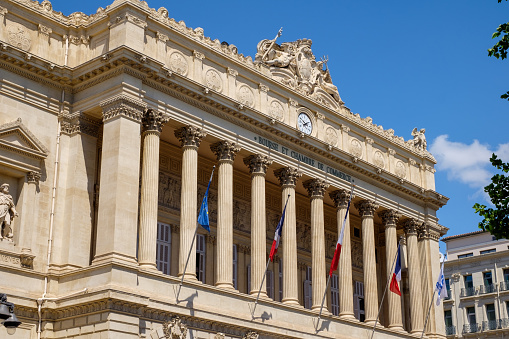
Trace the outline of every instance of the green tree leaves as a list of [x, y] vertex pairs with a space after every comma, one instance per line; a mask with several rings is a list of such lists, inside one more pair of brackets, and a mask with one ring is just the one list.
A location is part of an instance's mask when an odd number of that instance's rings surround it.
[[[501, 24], [493, 34], [492, 39], [498, 38], [502, 35], [500, 39], [492, 48], [488, 49], [488, 56], [492, 56], [498, 59], [503, 59], [507, 58], [507, 54], [509, 49], [509, 22], [507, 23]], [[501, 95], [501, 98], [509, 100], [509, 91], [506, 93]], [[502, 2], [502, 0], [498, 0], [498, 4]]]

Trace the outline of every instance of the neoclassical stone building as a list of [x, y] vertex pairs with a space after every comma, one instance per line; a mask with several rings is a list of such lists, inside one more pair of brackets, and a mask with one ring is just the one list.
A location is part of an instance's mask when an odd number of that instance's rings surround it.
[[[237, 53], [236, 46], [207, 38], [202, 28], [191, 28], [168, 17], [166, 8], [153, 9], [139, 0], [117, 0], [91, 16], [78, 12], [66, 17], [52, 8], [50, 1], [1, 0], [0, 9], [0, 184], [7, 183], [18, 217], [10, 210], [11, 225], [3, 221], [0, 243], [1, 290], [16, 306], [16, 313], [22, 322], [15, 338], [316, 338], [367, 338], [382, 306], [376, 338], [419, 337], [439, 270], [438, 238], [448, 230], [439, 224], [435, 212], [449, 200], [434, 190], [434, 158], [426, 149], [424, 130], [413, 132], [409, 141], [348, 110], [332, 82], [325, 60], [315, 60], [309, 39], [287, 42], [261, 40], [254, 59]], [[318, 314], [330, 264], [353, 182], [357, 185], [348, 217], [339, 269], [332, 277], [325, 310], [318, 323]], [[288, 194], [289, 199], [278, 258], [271, 264], [254, 315], [252, 306], [260, 288], [274, 232]], [[403, 297], [389, 293], [381, 300], [399, 242], [403, 249]], [[210, 234], [200, 227], [193, 243], [198, 210], [214, 164], [216, 168], [209, 197]], [[445, 337], [443, 310], [432, 308], [426, 331], [427, 337]], [[181, 276], [184, 280], [178, 300], [176, 296]]]

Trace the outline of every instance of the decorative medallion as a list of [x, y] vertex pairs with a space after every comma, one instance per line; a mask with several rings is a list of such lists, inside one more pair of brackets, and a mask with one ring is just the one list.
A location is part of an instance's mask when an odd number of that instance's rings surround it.
[[395, 170], [395, 174], [399, 177], [403, 179], [406, 177], [406, 168], [405, 164], [401, 161], [397, 161], [396, 163]]
[[337, 145], [338, 137], [336, 130], [332, 127], [328, 126], [326, 130], [326, 136], [325, 140], [328, 144], [332, 146], [336, 146]]
[[277, 120], [282, 121], [284, 120], [284, 109], [282, 105], [279, 101], [275, 100], [273, 100], [270, 105], [269, 111], [269, 115], [273, 118]]
[[353, 155], [357, 157], [361, 157], [362, 155], [362, 147], [361, 143], [358, 139], [352, 138], [350, 144], [350, 151]]
[[31, 46], [31, 39], [27, 28], [17, 23], [12, 23], [7, 26], [9, 44], [14, 46], [23, 50], [28, 51]]
[[254, 95], [252, 90], [246, 85], [241, 85], [238, 91], [238, 101], [242, 103], [244, 105], [249, 107], [253, 107], [254, 105]]
[[179, 52], [173, 52], [170, 56], [169, 62], [170, 66], [170, 68], [172, 71], [181, 75], [187, 75], [188, 69], [188, 64], [184, 55]]
[[373, 161], [376, 166], [383, 169], [384, 167], [385, 169], [385, 163], [384, 156], [381, 151], [378, 150], [374, 152], [374, 154]]
[[210, 69], [206, 72], [205, 77], [205, 82], [207, 87], [218, 92], [222, 92], [222, 80], [221, 76], [217, 71], [213, 69]]

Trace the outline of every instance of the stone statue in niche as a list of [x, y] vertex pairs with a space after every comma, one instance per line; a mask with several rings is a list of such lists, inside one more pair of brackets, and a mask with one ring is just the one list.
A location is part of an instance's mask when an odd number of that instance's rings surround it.
[[9, 193], [9, 185], [5, 183], [0, 186], [0, 224], [1, 228], [0, 239], [6, 238], [7, 240], [12, 241], [13, 235], [12, 221], [18, 214], [15, 208], [14, 202], [12, 197]]
[[415, 127], [412, 132], [413, 139], [413, 143], [416, 148], [420, 150], [426, 150], [427, 146], [427, 144], [425, 134], [425, 130], [423, 127], [419, 132]]

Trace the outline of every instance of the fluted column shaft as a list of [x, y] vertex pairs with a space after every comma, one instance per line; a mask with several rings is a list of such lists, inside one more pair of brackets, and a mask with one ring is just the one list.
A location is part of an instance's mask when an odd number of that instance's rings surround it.
[[[386, 261], [387, 275], [388, 279], [391, 279], [394, 269], [393, 265], [395, 265], [394, 260], [395, 260], [398, 244], [397, 245], [396, 223], [400, 216], [393, 210], [386, 210], [379, 214], [384, 224], [385, 228]], [[388, 327], [402, 330], [403, 328], [402, 324], [401, 301], [401, 297], [394, 293], [387, 293], [388, 311]], [[402, 293], [402, 287], [400, 282], [400, 290]]]
[[[340, 258], [338, 266], [339, 290], [339, 317], [354, 319], [353, 290], [352, 267], [351, 251], [350, 228], [350, 219], [348, 214], [346, 221], [344, 232]], [[337, 212], [337, 228], [338, 236], [339, 238], [347, 210], [350, 192], [343, 190], [336, 190], [330, 194], [331, 199], [333, 199]]]
[[247, 291], [251, 294], [258, 294], [260, 289], [260, 297], [267, 297], [265, 284], [260, 288], [266, 264], [266, 212], [265, 189], [265, 176], [267, 168], [272, 162], [267, 156], [259, 155], [252, 155], [244, 159], [244, 163], [248, 166], [251, 173], [251, 264], [251, 291]]
[[410, 303], [411, 333], [417, 333], [422, 332], [424, 320], [423, 315], [422, 300], [421, 287], [422, 289], [421, 280], [417, 239], [417, 231], [418, 223], [415, 219], [410, 219], [405, 222], [405, 230], [407, 238], [408, 268], [409, 281]]
[[233, 261], [233, 163], [236, 153], [240, 150], [234, 143], [227, 141], [222, 141], [211, 145], [211, 149], [216, 155], [219, 162], [218, 175], [218, 203], [217, 226], [217, 280], [215, 284], [217, 287], [233, 289], [233, 269], [232, 265]]
[[312, 179], [304, 182], [304, 187], [306, 188], [311, 199], [311, 235], [312, 269], [312, 310], [320, 309], [322, 300], [326, 285], [325, 262], [325, 243], [324, 220], [324, 213], [323, 200], [325, 191], [329, 185], [325, 183], [325, 181], [318, 179]]
[[198, 148], [201, 140], [205, 135], [200, 129], [192, 126], [186, 126], [175, 131], [175, 135], [180, 141], [183, 149], [182, 164], [181, 210], [180, 223], [180, 240], [179, 263], [179, 276], [183, 276], [186, 262], [189, 252], [191, 251], [184, 278], [192, 280], [197, 280], [196, 275], [196, 255], [193, 254], [196, 252], [196, 242], [192, 242], [197, 223], [196, 216], [197, 206], [197, 182]]
[[378, 310], [377, 280], [376, 273], [375, 249], [374, 232], [374, 213], [378, 206], [373, 202], [368, 200], [364, 200], [359, 203], [356, 206], [360, 213], [362, 218], [362, 239], [363, 249], [364, 283], [365, 305], [365, 323], [370, 324], [374, 324], [377, 316]]
[[156, 264], [157, 221], [158, 201], [159, 160], [160, 135], [162, 126], [168, 120], [160, 113], [150, 109], [145, 112], [142, 122], [144, 130], [142, 135], [143, 139], [143, 151], [142, 170], [141, 187], [140, 210], [139, 243], [138, 259], [139, 265], [148, 268], [157, 269]]
[[302, 174], [296, 169], [288, 167], [274, 171], [274, 173], [279, 180], [282, 187], [282, 209], [288, 197], [285, 218], [282, 231], [283, 273], [283, 298], [282, 302], [286, 304], [298, 305], [298, 288], [297, 265], [297, 247], [296, 224], [295, 191], [296, 183], [298, 179]]

